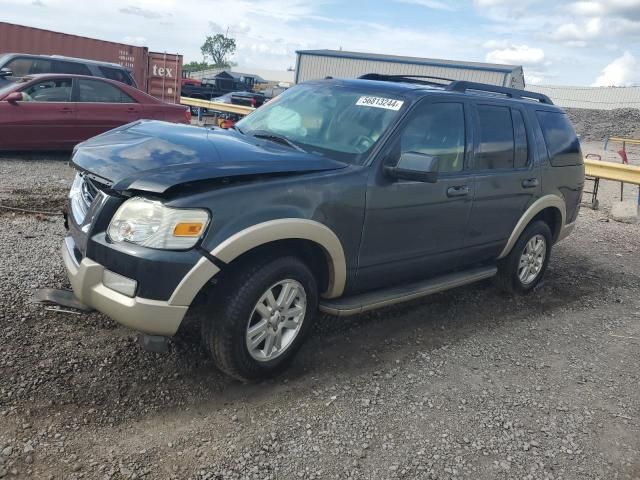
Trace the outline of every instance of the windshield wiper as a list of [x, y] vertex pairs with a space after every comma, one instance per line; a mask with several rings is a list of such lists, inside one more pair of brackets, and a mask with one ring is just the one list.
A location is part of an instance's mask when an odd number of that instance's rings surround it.
[[246, 133], [240, 128], [235, 125], [232, 125], [230, 128], [237, 131], [241, 134], [242, 134]]
[[301, 152], [307, 153], [305, 150], [287, 138], [283, 136], [268, 132], [257, 132], [251, 134], [253, 137], [263, 139], [270, 140], [281, 144], [286, 145], [297, 150]]

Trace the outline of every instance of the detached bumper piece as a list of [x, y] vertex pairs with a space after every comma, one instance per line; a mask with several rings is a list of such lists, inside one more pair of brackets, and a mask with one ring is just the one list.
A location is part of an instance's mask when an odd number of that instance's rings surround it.
[[[165, 301], [154, 300], [137, 297], [128, 296], [104, 285], [105, 269], [102, 265], [87, 258], [82, 259], [79, 263], [74, 252], [75, 245], [72, 238], [66, 237], [62, 249], [62, 255], [66, 270], [75, 295], [81, 302], [98, 310], [121, 324], [130, 328], [147, 334], [161, 336], [170, 336], [176, 333], [189, 307], [172, 305]], [[126, 288], [126, 277], [115, 277], [111, 272], [107, 271], [106, 279], [113, 281], [113, 286], [122, 291], [134, 292]]]

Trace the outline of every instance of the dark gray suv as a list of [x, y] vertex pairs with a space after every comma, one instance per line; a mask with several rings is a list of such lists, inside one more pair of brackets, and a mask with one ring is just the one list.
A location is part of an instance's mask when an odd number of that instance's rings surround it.
[[253, 379], [276, 373], [290, 361], [308, 333], [317, 310], [339, 316], [352, 315], [496, 276], [501, 287], [515, 293], [528, 293], [540, 282], [549, 261], [552, 245], [568, 236], [576, 223], [585, 173], [579, 142], [566, 114], [545, 96], [535, 93], [460, 81], [442, 85], [427, 78], [369, 75], [357, 80], [325, 79], [295, 86], [247, 117], [229, 131], [142, 121], [119, 128], [78, 145], [71, 160], [78, 171], [71, 193], [67, 218], [68, 233], [61, 251], [76, 298], [143, 334], [142, 339], [149, 349], [164, 345], [166, 337], [176, 334], [187, 318], [200, 322], [204, 343], [221, 369], [236, 378]]
[[111, 79], [137, 88], [136, 83], [130, 71], [124, 67], [117, 64], [55, 55], [37, 55], [14, 53], [9, 54], [0, 54], [0, 87], [5, 83], [17, 80], [28, 75], [51, 73], [70, 74], [93, 76]]

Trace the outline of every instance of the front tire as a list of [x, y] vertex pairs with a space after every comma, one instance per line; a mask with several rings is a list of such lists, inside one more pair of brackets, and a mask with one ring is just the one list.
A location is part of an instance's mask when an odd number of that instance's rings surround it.
[[316, 314], [318, 302], [318, 287], [312, 272], [306, 264], [296, 257], [289, 256], [266, 260], [260, 263], [241, 265], [237, 273], [229, 278], [229, 283], [216, 292], [203, 313], [202, 324], [202, 338], [217, 367], [227, 374], [240, 380], [254, 380], [275, 375], [287, 367], [304, 341]]
[[526, 294], [532, 291], [542, 279], [546, 270], [551, 255], [552, 235], [548, 224], [542, 221], [536, 221], [529, 225], [521, 235], [508, 256], [498, 262], [498, 271], [497, 280], [500, 287], [510, 293]]

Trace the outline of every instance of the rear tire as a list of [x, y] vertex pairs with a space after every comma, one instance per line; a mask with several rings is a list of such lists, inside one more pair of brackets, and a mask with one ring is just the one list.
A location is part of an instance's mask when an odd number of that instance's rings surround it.
[[510, 293], [526, 294], [532, 291], [542, 279], [546, 270], [551, 254], [552, 235], [548, 224], [543, 221], [535, 221], [528, 226], [521, 235], [508, 256], [498, 262], [498, 274], [496, 278], [500, 288]]
[[228, 278], [229, 282], [216, 291], [201, 314], [202, 338], [217, 367], [234, 378], [245, 381], [270, 377], [279, 373], [289, 365], [310, 330], [318, 305], [318, 289], [316, 281], [309, 267], [297, 257], [288, 256], [272, 259], [266, 259], [259, 263], [247, 263], [240, 265], [237, 273]]

